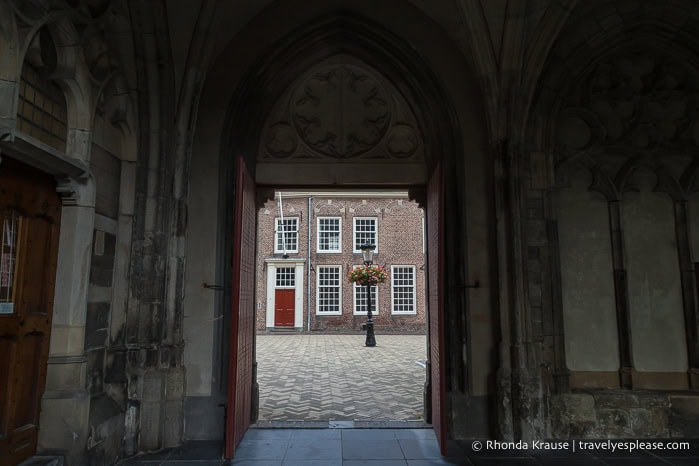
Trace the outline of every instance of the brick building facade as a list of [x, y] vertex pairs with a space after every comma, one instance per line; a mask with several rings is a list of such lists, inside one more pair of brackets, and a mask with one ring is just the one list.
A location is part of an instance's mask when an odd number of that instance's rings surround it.
[[300, 331], [358, 331], [366, 321], [366, 290], [349, 282], [347, 276], [351, 269], [362, 264], [362, 255], [358, 246], [365, 242], [375, 244], [374, 264], [384, 266], [389, 273], [389, 280], [372, 289], [372, 311], [377, 332], [425, 332], [425, 280], [424, 219], [423, 210], [403, 192], [382, 193], [378, 192], [332, 193], [295, 192], [281, 194], [281, 206], [278, 194], [260, 210], [258, 215], [257, 276], [257, 330], [262, 331], [282, 328]]

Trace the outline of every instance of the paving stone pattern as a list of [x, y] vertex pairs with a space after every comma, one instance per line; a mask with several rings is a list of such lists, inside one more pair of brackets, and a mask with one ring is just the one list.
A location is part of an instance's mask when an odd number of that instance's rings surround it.
[[403, 420], [423, 420], [423, 392], [426, 370], [416, 362], [424, 363], [426, 359], [426, 337], [422, 335], [377, 335], [377, 347], [369, 348], [364, 346], [365, 335], [257, 335], [258, 380], [260, 391], [260, 407], [259, 420], [264, 421], [320, 421], [343, 420], [368, 421]]

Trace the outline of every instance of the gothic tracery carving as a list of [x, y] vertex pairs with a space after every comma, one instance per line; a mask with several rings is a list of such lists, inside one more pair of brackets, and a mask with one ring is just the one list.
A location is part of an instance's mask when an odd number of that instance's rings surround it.
[[[699, 141], [699, 82], [696, 72], [688, 66], [661, 54], [639, 49], [619, 56], [614, 56], [595, 67], [575, 93], [569, 99], [560, 116], [556, 132], [559, 160], [569, 159], [576, 153], [592, 158], [588, 165], [599, 164], [610, 178], [622, 181], [628, 178], [616, 176], [623, 170], [629, 170], [629, 162], [635, 166], [634, 160], [647, 166], [662, 167], [664, 184], [668, 186], [669, 173], [676, 173], [678, 179], [696, 179], [686, 170], [695, 170], [692, 160]], [[620, 192], [626, 191], [626, 186], [616, 186]], [[691, 187], [687, 185], [682, 188], [689, 191]]]
[[302, 84], [295, 94], [293, 104], [293, 119], [301, 138], [312, 148], [323, 154], [339, 158], [350, 157], [363, 153], [375, 146], [385, 134], [390, 115], [389, 102], [385, 91], [375, 78], [356, 67], [344, 65], [327, 68], [314, 73]]
[[396, 125], [390, 130], [386, 140], [386, 150], [392, 155], [397, 158], [409, 158], [414, 154], [418, 147], [419, 143], [418, 136], [413, 128], [407, 125]]
[[284, 158], [293, 155], [298, 145], [296, 134], [290, 126], [285, 124], [278, 124], [271, 128], [266, 143], [266, 147], [268, 152], [278, 158]]
[[415, 161], [423, 159], [423, 143], [416, 119], [406, 101], [387, 81], [365, 66], [356, 64], [356, 60], [343, 57], [334, 57], [330, 64], [320, 64], [292, 85], [274, 107], [267, 120], [258, 154], [258, 161], [270, 161], [287, 159], [304, 159], [316, 162], [326, 162], [341, 159], [387, 159]]
[[[40, 33], [26, 38], [29, 42], [26, 59], [33, 63], [47, 66], [53, 79], [76, 79], [82, 74], [76, 71], [78, 61], [76, 55], [80, 49], [94, 89], [82, 89], [85, 94], [94, 91], [99, 98], [98, 104], [101, 108], [106, 100], [114, 100], [108, 104], [113, 109], [118, 105], [120, 109], [109, 112], [109, 120], [114, 124], [127, 125], [126, 118], [132, 104], [125, 83], [123, 64], [119, 57], [121, 44], [107, 41], [107, 31], [124, 30], [129, 23], [128, 10], [122, 0], [69, 0], [62, 4], [50, 5], [46, 2], [15, 2], [14, 10], [18, 23], [27, 34], [32, 33], [36, 25], [50, 18]], [[48, 34], [49, 28], [56, 43], [52, 48], [43, 36]], [[117, 93], [110, 95], [102, 95], [100, 90], [118, 88]], [[59, 46], [61, 53], [56, 55], [55, 46]]]
[[[569, 115], [569, 124], [575, 124], [597, 134], [595, 143], [602, 145], [619, 144], [629, 144], [635, 148], [652, 150], [661, 146], [679, 148], [680, 143], [699, 143], [699, 98], [695, 73], [686, 66], [672, 61], [668, 58], [658, 58], [646, 52], [637, 51], [629, 56], [604, 62], [595, 68], [568, 108], [575, 116]], [[566, 146], [566, 140], [558, 140]]]

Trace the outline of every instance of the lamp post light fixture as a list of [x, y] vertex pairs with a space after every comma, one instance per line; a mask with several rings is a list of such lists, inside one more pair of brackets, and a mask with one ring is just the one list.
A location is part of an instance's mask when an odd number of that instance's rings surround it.
[[[371, 284], [368, 280], [366, 284], [367, 306], [367, 330], [365, 344], [366, 347], [376, 347], [376, 342], [374, 332], [374, 326], [372, 314]], [[375, 245], [366, 243], [360, 246], [363, 256], [365, 266], [373, 265], [373, 252], [375, 248]]]

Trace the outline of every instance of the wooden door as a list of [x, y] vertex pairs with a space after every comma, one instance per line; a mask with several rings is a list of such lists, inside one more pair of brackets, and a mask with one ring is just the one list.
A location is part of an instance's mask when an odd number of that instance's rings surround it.
[[439, 165], [430, 178], [427, 188], [427, 207], [426, 211], [427, 223], [428, 300], [429, 314], [429, 349], [431, 388], [431, 404], [432, 424], [443, 455], [446, 454], [447, 433], [446, 426], [446, 389], [444, 325], [444, 297], [442, 285], [444, 279], [443, 275], [444, 261], [444, 192], [442, 170]]
[[45, 385], [51, 325], [61, 206], [53, 178], [4, 156], [0, 168], [0, 283], [0, 465], [16, 465], [36, 452], [41, 399]]
[[232, 458], [237, 447], [251, 422], [251, 414], [253, 378], [255, 311], [254, 299], [255, 287], [256, 212], [255, 205], [255, 188], [253, 180], [242, 157], [239, 157], [236, 164], [236, 172], [233, 255], [232, 312], [231, 321], [228, 384], [225, 449], [225, 458]]
[[275, 289], [275, 327], [294, 327], [295, 313], [295, 289]]

